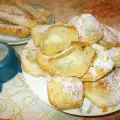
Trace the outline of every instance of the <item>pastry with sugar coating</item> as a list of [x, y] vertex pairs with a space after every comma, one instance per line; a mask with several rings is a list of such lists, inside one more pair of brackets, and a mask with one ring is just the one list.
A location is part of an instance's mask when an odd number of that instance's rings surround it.
[[60, 25], [55, 25], [49, 26], [51, 27], [46, 26], [46, 31], [43, 27], [39, 28], [39, 26], [36, 26], [36, 27], [32, 29], [32, 37], [34, 41], [37, 46], [40, 46], [41, 50], [45, 55], [52, 56], [57, 54], [61, 52], [70, 47], [72, 41], [77, 41], [78, 39], [78, 33], [75, 26], [62, 25], [62, 24]]
[[50, 59], [49, 62], [50, 68], [49, 66], [51, 73], [52, 73], [56, 75], [63, 76], [69, 76], [80, 77], [84, 75], [87, 71], [92, 63], [93, 59], [94, 59], [95, 51], [92, 47], [86, 47], [84, 50], [81, 46], [77, 45], [74, 45], [64, 51], [59, 55]]
[[75, 108], [79, 108], [83, 101], [84, 95], [83, 89], [83, 85], [79, 78], [73, 77], [62, 77], [54, 76], [48, 83], [48, 94], [49, 102], [55, 107], [61, 110], [65, 110]]
[[114, 47], [108, 50], [108, 51], [111, 57], [114, 62], [115, 66], [114, 64], [115, 67], [120, 67], [120, 47]]
[[36, 47], [40, 47], [40, 38], [41, 34], [47, 30], [51, 25], [37, 25], [31, 29], [31, 33], [32, 39], [34, 43], [36, 46]]
[[114, 65], [114, 63], [111, 57], [108, 52], [104, 47], [97, 44], [93, 44], [92, 46], [96, 51], [97, 55], [96, 53], [96, 58], [94, 59], [92, 67], [91, 65], [88, 70], [85, 74], [81, 79], [83, 81], [94, 81], [98, 80], [103, 77], [107, 74], [113, 69]]
[[46, 76], [47, 74], [47, 72], [46, 72], [40, 68], [41, 67], [37, 64], [36, 57], [36, 53], [37, 49], [35, 48], [34, 48], [28, 47], [30, 48], [26, 48], [23, 52], [21, 56], [22, 66], [22, 68], [23, 70], [31, 75], [38, 77], [39, 76]]
[[96, 19], [97, 18], [95, 18], [90, 14], [81, 14], [83, 15], [73, 17], [73, 18], [68, 22], [74, 25], [77, 29], [77, 30], [79, 33], [79, 37], [80, 37], [79, 41], [87, 45], [90, 45], [97, 42], [101, 39], [102, 39], [104, 35], [102, 31], [101, 27], [99, 23]]
[[89, 98], [97, 107], [101, 108], [108, 107], [112, 107], [113, 105], [120, 104], [120, 68], [117, 68], [115, 69], [109, 74], [103, 78], [98, 81], [94, 82], [85, 82], [84, 85], [85, 97], [86, 95], [88, 99]]
[[112, 48], [113, 47], [120, 46], [120, 43], [117, 36], [108, 28], [104, 25], [101, 25], [102, 31], [103, 29], [104, 37], [103, 36], [102, 40], [99, 41], [99, 44], [102, 45], [107, 48]]

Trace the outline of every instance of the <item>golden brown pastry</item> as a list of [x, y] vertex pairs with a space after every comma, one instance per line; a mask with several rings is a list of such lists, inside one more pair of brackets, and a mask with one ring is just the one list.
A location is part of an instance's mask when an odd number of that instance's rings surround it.
[[[43, 53], [50, 56], [54, 55], [61, 52], [70, 47], [72, 41], [78, 41], [78, 33], [75, 27], [74, 26], [58, 25], [52, 25], [54, 26], [50, 26], [45, 32], [43, 29], [44, 32], [39, 31], [39, 34], [38, 34], [34, 32], [39, 30], [38, 26], [34, 28], [33, 29], [32, 31], [33, 39], [36, 45], [40, 45], [40, 47]], [[35, 38], [34, 36], [37, 35], [36, 37], [38, 38]]]
[[82, 104], [84, 95], [83, 90], [83, 85], [81, 81], [80, 80], [80, 79], [73, 77], [62, 77], [54, 76], [48, 83], [48, 94], [49, 102], [55, 107], [61, 110], [65, 110], [75, 108], [79, 108]]
[[33, 19], [32, 16], [29, 15], [24, 12], [24, 11], [17, 7], [12, 5], [6, 5], [2, 4], [1, 6], [0, 4], [0, 18], [11, 23], [19, 25], [27, 28], [31, 28], [35, 26], [36, 24], [36, 20]]
[[31, 15], [32, 15], [34, 19], [37, 19], [35, 20], [39, 23], [48, 23], [48, 19], [44, 16], [43, 17], [43, 13], [42, 15], [39, 9], [39, 12], [37, 9], [33, 8], [27, 4], [22, 2], [21, 0], [16, 0], [16, 3], [18, 7], [26, 11]]
[[50, 72], [49, 68], [50, 70], [49, 66], [50, 68], [49, 61], [51, 57], [49, 56], [44, 55], [41, 50], [40, 47], [36, 54], [36, 58], [37, 62], [42, 69], [49, 72]]
[[29, 47], [31, 48], [25, 48], [25, 49], [22, 54], [21, 56], [22, 66], [23, 71], [24, 71], [30, 74], [31, 75], [38, 77], [39, 76], [44, 76], [48, 73], [44, 71], [39, 67], [38, 63], [37, 65], [36, 57], [36, 53], [37, 49], [33, 48]]
[[95, 43], [101, 39], [102, 39], [104, 35], [103, 34], [101, 27], [99, 23], [92, 15], [88, 14], [81, 14], [83, 15], [73, 17], [69, 22], [70, 23], [74, 25], [75, 25], [75, 26], [77, 29], [78, 30], [80, 39], [79, 40], [85, 44], [91, 45], [91, 44]]
[[2, 19], [0, 19], [0, 24], [12, 24]]
[[14, 25], [8, 24], [0, 24], [0, 34], [4, 34], [13, 35], [23, 38], [27, 37], [30, 33], [30, 30], [21, 26]]
[[40, 46], [40, 38], [41, 34], [47, 30], [50, 26], [51, 25], [37, 25], [31, 29], [31, 33], [32, 39], [33, 40], [35, 45], [38, 47]]
[[83, 77], [81, 77], [81, 80], [84, 81], [94, 81], [98, 80], [103, 77], [107, 74], [112, 70], [114, 66], [114, 62], [113, 62], [111, 57], [110, 56], [108, 52], [104, 47], [97, 44], [94, 44], [91, 46], [95, 49], [97, 54], [96, 53], [96, 57], [93, 61], [93, 65], [91, 66], [90, 67]]
[[113, 105], [120, 104], [120, 68], [117, 68], [114, 70], [109, 74], [103, 78], [98, 81], [94, 82], [85, 82], [84, 85], [85, 97], [86, 95], [88, 99], [89, 98], [97, 107], [101, 108], [108, 107], [112, 107]]
[[94, 59], [95, 51], [92, 47], [88, 47], [87, 49], [83, 49], [82, 47], [77, 45], [74, 45], [72, 46], [61, 53], [61, 55], [54, 57], [52, 57], [49, 61], [50, 69], [49, 69], [53, 74], [61, 76], [69, 76], [82, 77], [87, 71], [89, 67], [92, 63], [93, 59]]
[[113, 47], [120, 46], [120, 43], [116, 35], [108, 28], [104, 25], [101, 25], [102, 31], [103, 29], [104, 37], [103, 36], [102, 40], [99, 41], [99, 44], [102, 45], [107, 48], [112, 48]]
[[114, 47], [108, 50], [108, 51], [113, 61], [114, 61], [115, 67], [120, 67], [120, 47]]
[[36, 8], [38, 12], [40, 12], [43, 16], [48, 17], [51, 15], [51, 12], [48, 10], [41, 8]]

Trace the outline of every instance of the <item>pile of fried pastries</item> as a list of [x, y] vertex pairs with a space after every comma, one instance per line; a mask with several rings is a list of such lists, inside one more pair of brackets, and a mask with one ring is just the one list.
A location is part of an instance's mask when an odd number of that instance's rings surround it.
[[50, 16], [51, 12], [42, 8], [34, 8], [32, 7], [28, 4], [21, 2], [23, 1], [17, 0], [15, 4], [1, 4], [0, 7], [0, 34], [14, 35], [15, 36], [22, 38], [26, 38], [30, 33], [31, 28], [32, 28], [39, 24], [48, 24], [49, 21], [48, 18]]
[[51, 79], [47, 81], [47, 85], [48, 97], [50, 104], [57, 108], [61, 110], [65, 110], [69, 109], [78, 108], [82, 105], [85, 96], [94, 103], [93, 104], [100, 108], [111, 107], [120, 103], [120, 45], [120, 41], [119, 32], [116, 31], [106, 26], [99, 23], [96, 18], [89, 14], [81, 14], [80, 16], [76, 16], [70, 19], [67, 24], [42, 25], [38, 25], [32, 29], [32, 37], [33, 41], [37, 48], [28, 47], [24, 49], [22, 56], [21, 54], [22, 66], [23, 70], [33, 76], [37, 77], [41, 76], [46, 78], [49, 74], [51, 77]]

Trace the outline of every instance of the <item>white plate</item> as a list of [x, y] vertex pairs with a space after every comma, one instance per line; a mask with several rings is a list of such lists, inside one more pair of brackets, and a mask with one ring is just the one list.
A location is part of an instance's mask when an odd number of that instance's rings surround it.
[[[100, 116], [112, 113], [117, 111], [120, 110], [120, 104], [115, 107], [114, 109], [111, 107], [107, 109], [107, 112], [102, 112], [102, 109], [97, 108], [93, 103], [86, 98], [85, 97], [83, 104], [80, 108], [67, 110], [62, 111], [62, 112], [67, 113], [72, 115], [83, 116]], [[39, 98], [49, 105], [53, 107], [49, 102], [47, 92], [47, 80], [43, 77], [35, 77], [28, 74], [23, 71], [23, 74], [27, 83], [36, 95], [40, 97]], [[35, 46], [32, 40], [30, 40], [30, 41], [27, 45], [26, 47], [31, 47], [35, 48]], [[120, 35], [120, 33], [115, 30], [111, 28], [111, 30], [117, 34], [118, 35]]]
[[0, 42], [5, 42], [9, 44], [10, 45], [18, 45], [27, 43], [31, 38], [30, 34], [27, 38], [20, 38], [16, 36], [8, 35], [4, 35], [0, 34]]

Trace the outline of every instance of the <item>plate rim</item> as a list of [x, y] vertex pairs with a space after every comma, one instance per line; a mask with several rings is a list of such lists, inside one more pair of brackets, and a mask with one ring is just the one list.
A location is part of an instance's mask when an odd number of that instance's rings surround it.
[[[33, 76], [25, 72], [22, 68], [22, 74], [23, 74], [23, 76], [27, 84], [27, 83], [31, 90], [34, 92], [34, 94], [40, 98], [40, 100], [42, 100], [46, 104], [49, 105], [51, 107], [57, 110], [58, 111], [65, 113], [65, 114], [72, 115], [72, 116], [78, 116], [78, 117], [102, 117], [102, 116], [107, 116], [108, 115], [110, 115], [120, 111], [120, 108], [115, 110], [112, 110], [112, 112], [105, 112], [103, 113], [101, 112], [101, 114], [97, 114], [96, 116], [95, 114], [92, 115], [93, 114], [83, 113], [83, 114], [79, 114], [79, 115], [78, 114], [73, 114], [68, 112], [66, 112], [67, 110], [61, 110], [53, 106], [50, 103], [48, 103], [47, 102], [41, 99], [41, 97], [39, 96], [34, 91], [31, 86], [29, 85], [29, 83], [28, 83], [28, 79], [26, 79], [26, 75], [29, 75], [29, 76], [35, 77], [35, 76]], [[80, 108], [75, 108], [75, 109], [80, 109]], [[40, 77], [36, 77], [36, 78], [40, 78]], [[45, 77], [41, 77], [41, 78], [45, 78]], [[25, 75], [25, 74], [27, 74]], [[119, 105], [119, 104], [118, 104]]]

